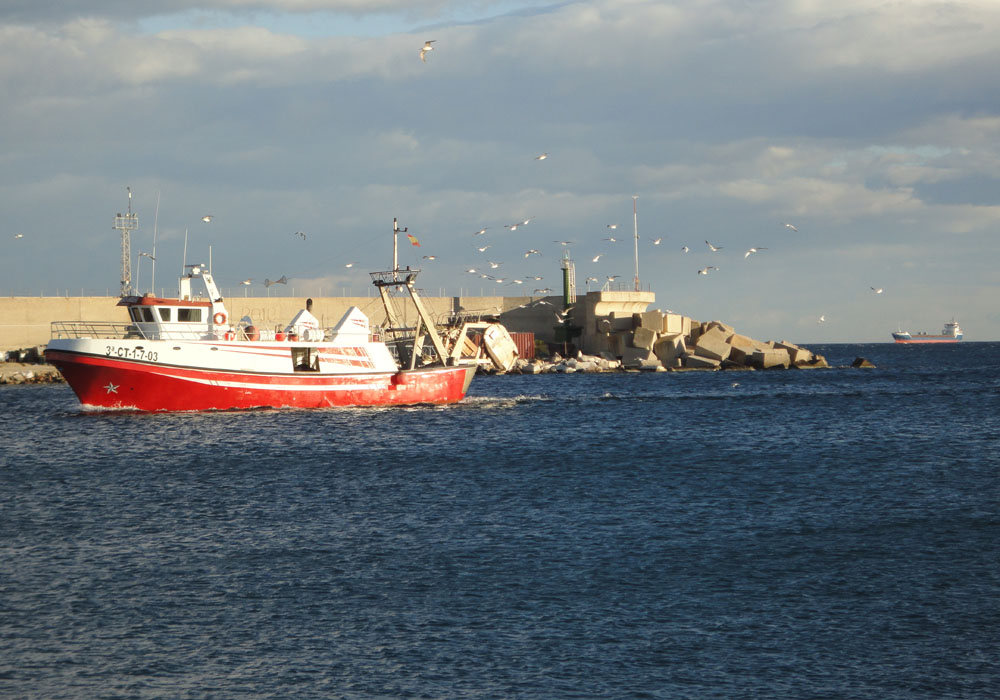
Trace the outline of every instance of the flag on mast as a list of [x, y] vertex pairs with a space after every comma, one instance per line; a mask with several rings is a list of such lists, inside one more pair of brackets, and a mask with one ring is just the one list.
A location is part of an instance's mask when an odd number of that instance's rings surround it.
[[418, 240], [414, 235], [407, 233], [407, 237], [412, 245], [420, 248], [420, 244]]

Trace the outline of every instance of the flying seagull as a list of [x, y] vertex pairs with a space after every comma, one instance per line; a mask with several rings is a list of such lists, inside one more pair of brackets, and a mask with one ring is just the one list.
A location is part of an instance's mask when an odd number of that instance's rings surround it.
[[533, 254], [541, 255], [539, 251], [535, 249], [530, 249], [524, 253], [524, 257], [526, 258]]
[[768, 248], [762, 247], [750, 247], [746, 252], [744, 257], [747, 258], [752, 254], [757, 252], [761, 250], [765, 250]]
[[252, 278], [249, 278], [240, 282], [241, 285], [250, 285], [252, 282]]
[[535, 157], [535, 160], [544, 160], [548, 157], [548, 153], [543, 153]]
[[346, 264], [345, 263], [345, 268], [350, 268], [359, 263], [355, 262], [351, 262]]
[[607, 228], [612, 229], [612, 230], [617, 229], [618, 224], [609, 224], [608, 223]]
[[287, 284], [288, 278], [283, 275], [280, 279], [276, 280], [270, 280], [266, 278], [264, 282], [265, 287], [269, 287], [274, 284]]
[[592, 260], [593, 263], [595, 263], [599, 261], [599, 260], [602, 256], [602, 254], [597, 254]]
[[818, 320], [817, 323], [821, 323], [825, 322], [825, 315], [821, 315]]
[[657, 238], [652, 241], [653, 245], [659, 245], [661, 242], [662, 241], [662, 237], [658, 238]]
[[506, 225], [504, 227], [509, 229], [512, 231], [516, 230], [521, 223], [520, 222], [512, 224]]
[[880, 288], [871, 287], [872, 290], [877, 294], [882, 294], [884, 290], [883, 288], [879, 287]]
[[552, 241], [558, 243], [563, 246], [567, 246], [573, 244], [573, 242], [571, 241]]
[[19, 234], [14, 234], [14, 238], [15, 240], [18, 239], [23, 238], [23, 234], [21, 233], [17, 233]]
[[425, 43], [419, 54], [422, 61], [426, 62], [425, 56], [427, 52], [432, 51], [434, 47], [430, 46], [433, 42], [434, 44], [436, 40], [429, 40], [424, 42]]
[[690, 251], [689, 247], [685, 245], [681, 247], [682, 252], [687, 253]]
[[782, 223], [783, 226], [796, 232], [798, 232], [798, 230], [795, 226], [790, 223]]
[[501, 265], [504, 263], [500, 262], [487, 261], [491, 269], [496, 269]]
[[488, 244], [489, 245], [487, 245], [480, 247], [477, 248], [479, 252], [484, 252], [489, 248], [492, 246]]
[[435, 260], [436, 258], [436, 256], [432, 255], [426, 255], [422, 256], [422, 259], [431, 260]]
[[306, 233], [305, 233], [301, 231], [296, 231], [294, 235], [298, 235], [299, 236], [304, 240], [306, 240]]
[[489, 227], [485, 227], [474, 233], [474, 235], [483, 235], [487, 231]]
[[706, 267], [701, 269], [696, 272], [700, 275], [706, 275], [708, 274], [710, 270], [718, 270], [719, 268], [712, 266], [708, 266]]
[[722, 247], [713, 245], [709, 241], [705, 240], [705, 242], [708, 246], [710, 248], [711, 252], [716, 252], [722, 249]]

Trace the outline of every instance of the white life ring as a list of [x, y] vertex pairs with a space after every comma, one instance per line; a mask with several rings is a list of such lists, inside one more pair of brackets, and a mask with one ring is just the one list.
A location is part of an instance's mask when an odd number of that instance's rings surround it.
[[213, 319], [215, 325], [221, 325], [225, 324], [227, 318], [225, 314], [221, 312], [219, 312], [214, 315]]

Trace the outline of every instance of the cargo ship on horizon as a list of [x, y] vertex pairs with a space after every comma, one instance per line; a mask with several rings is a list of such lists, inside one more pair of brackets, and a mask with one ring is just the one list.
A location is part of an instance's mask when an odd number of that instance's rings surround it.
[[961, 341], [963, 337], [963, 333], [958, 323], [954, 319], [946, 323], [940, 335], [932, 335], [922, 332], [911, 334], [909, 332], [900, 330], [891, 334], [896, 343], [956, 343]]

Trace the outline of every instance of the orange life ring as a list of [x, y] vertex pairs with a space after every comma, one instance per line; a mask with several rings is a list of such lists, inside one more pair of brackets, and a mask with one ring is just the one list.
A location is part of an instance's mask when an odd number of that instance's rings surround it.
[[225, 324], [227, 318], [225, 314], [221, 312], [217, 312], [213, 318], [215, 325], [221, 325]]

